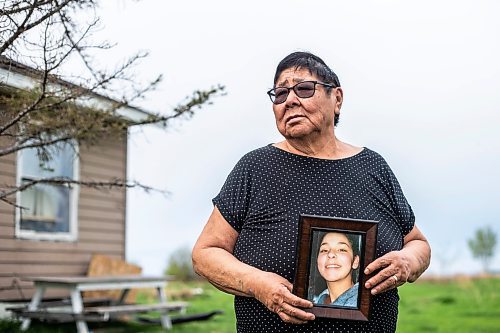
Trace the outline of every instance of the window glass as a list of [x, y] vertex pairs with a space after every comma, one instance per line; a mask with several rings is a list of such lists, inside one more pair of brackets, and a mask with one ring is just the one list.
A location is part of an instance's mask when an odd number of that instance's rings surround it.
[[[75, 189], [65, 185], [37, 184], [21, 192], [19, 196], [21, 209], [18, 210], [19, 214], [19, 228], [21, 235], [26, 236], [41, 234], [67, 235], [72, 233], [71, 222], [72, 196]], [[41, 165], [36, 149], [28, 149], [21, 152], [20, 165], [20, 183], [24, 183], [42, 178], [61, 177], [74, 178], [74, 166], [76, 155], [72, 146], [68, 144], [58, 145], [58, 149], [53, 151], [52, 160]]]
[[30, 230], [42, 232], [69, 232], [69, 212], [70, 208], [69, 201], [69, 188], [65, 186], [58, 186], [41, 184], [37, 184], [22, 192], [21, 195], [21, 204], [25, 209], [21, 209], [21, 222], [20, 226], [22, 230]]
[[64, 177], [73, 178], [73, 165], [74, 155], [73, 147], [68, 144], [60, 144], [58, 149], [54, 151], [53, 159], [41, 165], [37, 153], [37, 149], [27, 149], [22, 152], [22, 176], [25, 178], [34, 179], [59, 176], [57, 177]]

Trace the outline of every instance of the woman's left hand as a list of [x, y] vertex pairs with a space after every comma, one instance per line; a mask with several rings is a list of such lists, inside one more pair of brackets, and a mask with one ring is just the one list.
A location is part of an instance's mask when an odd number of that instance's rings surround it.
[[410, 260], [403, 251], [392, 251], [378, 258], [368, 265], [363, 273], [368, 274], [378, 271], [375, 275], [365, 282], [365, 287], [372, 290], [370, 291], [373, 295], [381, 293], [400, 286], [406, 282], [410, 275]]
[[416, 226], [404, 238], [404, 244], [402, 249], [398, 251], [392, 251], [378, 258], [365, 267], [364, 274], [371, 274], [377, 272], [365, 282], [365, 287], [371, 290], [372, 295], [381, 293], [391, 289], [396, 288], [407, 282], [413, 282], [421, 275], [430, 264], [431, 250], [429, 244], [424, 236]]

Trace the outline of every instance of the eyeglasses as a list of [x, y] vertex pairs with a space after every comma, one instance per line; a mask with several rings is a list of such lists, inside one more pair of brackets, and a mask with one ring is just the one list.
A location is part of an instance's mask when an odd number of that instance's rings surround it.
[[326, 87], [335, 88], [334, 85], [321, 82], [317, 81], [302, 81], [291, 87], [277, 87], [269, 90], [267, 93], [274, 104], [281, 104], [285, 102], [292, 88], [294, 92], [299, 98], [311, 98], [315, 93], [316, 83]]

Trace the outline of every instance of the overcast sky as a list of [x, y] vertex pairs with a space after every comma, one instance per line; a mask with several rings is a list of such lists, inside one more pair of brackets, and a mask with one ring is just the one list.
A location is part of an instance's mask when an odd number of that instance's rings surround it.
[[[489, 225], [500, 235], [500, 175], [500, 19], [500, 1], [346, 1], [283, 0], [243, 2], [220, 0], [204, 1], [108, 0], [102, 4], [102, 35], [118, 45], [100, 60], [105, 64], [111, 64], [138, 50], [148, 50], [151, 54], [137, 69], [137, 80], [145, 80], [163, 72], [164, 80], [159, 89], [140, 105], [149, 111], [167, 112], [194, 90], [224, 84], [228, 95], [215, 99], [214, 104], [199, 111], [191, 120], [177, 123], [167, 131], [151, 127], [132, 134], [129, 146], [129, 173], [131, 178], [171, 191], [169, 197], [132, 190], [128, 195], [127, 242], [127, 259], [141, 265], [147, 274], [159, 274], [164, 270], [168, 257], [176, 248], [193, 245], [212, 209], [211, 199], [218, 193], [226, 177], [241, 156], [251, 150], [282, 139], [275, 127], [271, 104], [265, 92], [270, 88], [277, 63], [291, 51], [306, 50], [317, 54], [338, 74], [344, 91], [344, 102], [337, 134], [340, 139], [356, 145], [368, 147], [382, 154], [394, 170], [417, 217], [417, 224], [431, 242], [433, 257], [430, 273], [466, 273], [479, 271], [480, 265], [472, 260], [466, 241], [477, 228]], [[493, 268], [500, 270], [500, 251], [498, 246]]]

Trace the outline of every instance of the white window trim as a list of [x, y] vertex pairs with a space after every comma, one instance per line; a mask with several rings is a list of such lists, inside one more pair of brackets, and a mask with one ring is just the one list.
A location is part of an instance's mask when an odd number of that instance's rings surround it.
[[[79, 185], [71, 185], [71, 189], [69, 192], [70, 197], [69, 200], [70, 204], [69, 223], [69, 232], [54, 232], [50, 233], [46, 232], [40, 232], [29, 230], [23, 230], [20, 228], [21, 212], [21, 207], [16, 207], [15, 226], [15, 232], [16, 238], [34, 240], [60, 241], [75, 242], [78, 238], [78, 212], [79, 190]], [[80, 177], [79, 162], [79, 144], [74, 144], [76, 155], [73, 164], [73, 179], [78, 181]], [[16, 178], [16, 183], [19, 187], [22, 183], [22, 156], [23, 150], [17, 152], [17, 159], [16, 163], [17, 167]], [[21, 203], [21, 194], [18, 190], [16, 194], [16, 202]]]

